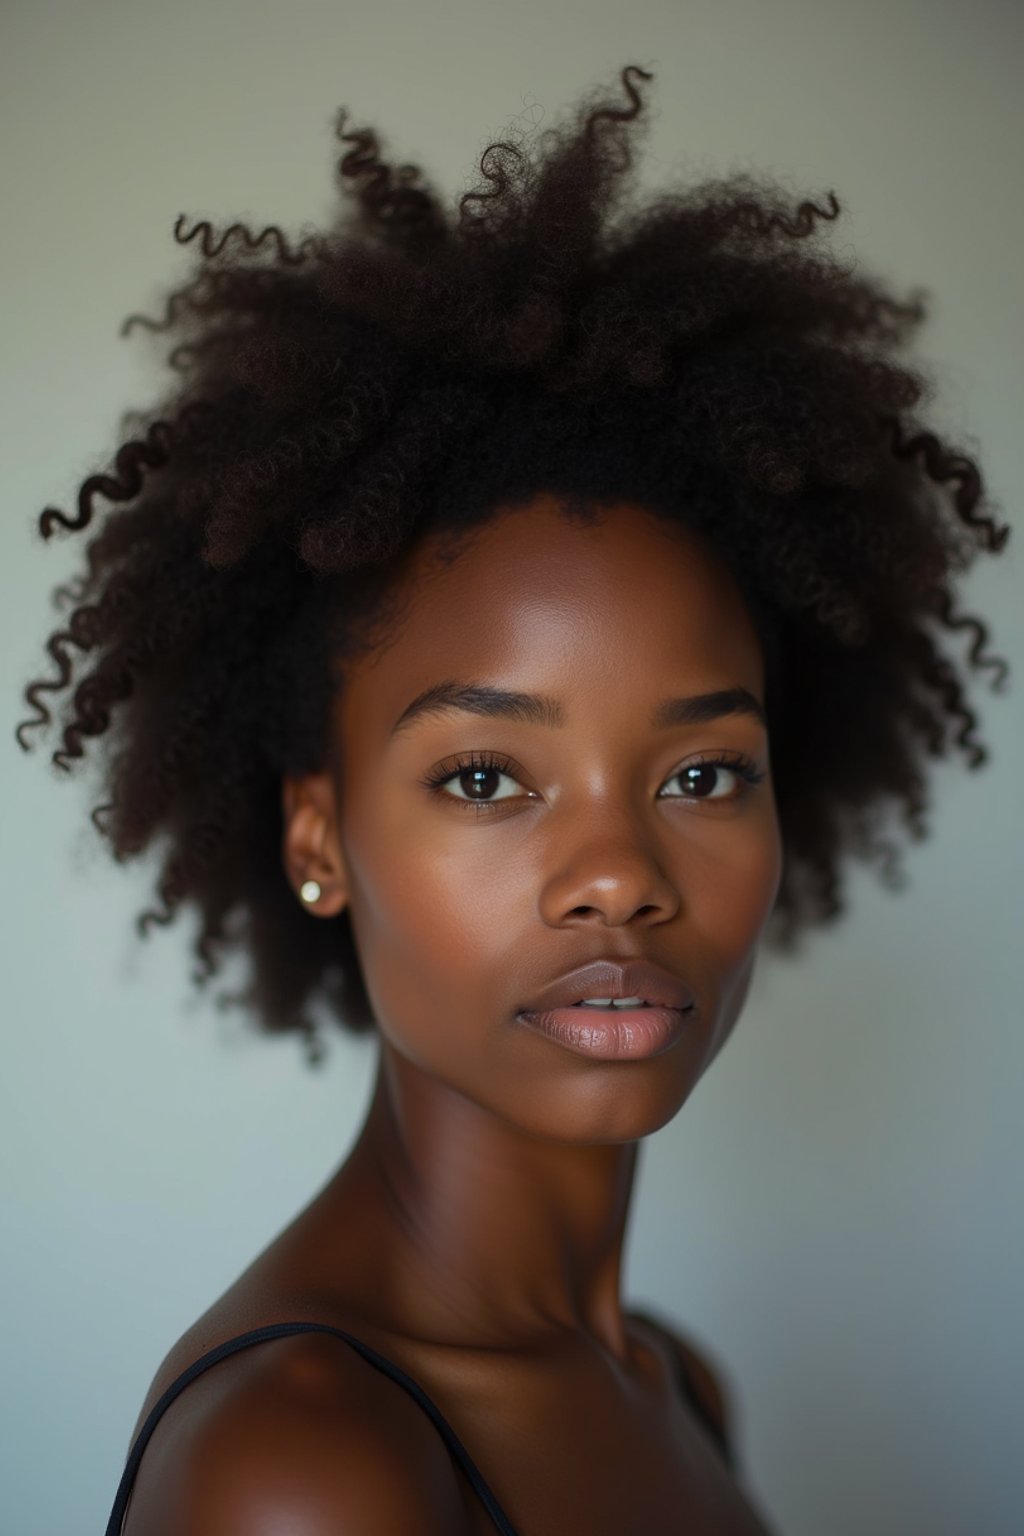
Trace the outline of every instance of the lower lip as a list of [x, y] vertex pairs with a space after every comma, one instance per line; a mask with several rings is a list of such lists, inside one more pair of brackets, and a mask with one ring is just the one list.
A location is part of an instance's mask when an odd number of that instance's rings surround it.
[[571, 1006], [541, 1012], [522, 1012], [517, 1016], [531, 1028], [581, 1056], [599, 1060], [634, 1060], [655, 1057], [670, 1048], [680, 1037], [692, 1010], [655, 1006], [632, 1009], [600, 1009]]

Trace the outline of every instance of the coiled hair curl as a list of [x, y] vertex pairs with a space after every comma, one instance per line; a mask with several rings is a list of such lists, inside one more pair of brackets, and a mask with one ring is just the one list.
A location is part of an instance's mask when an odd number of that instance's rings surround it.
[[[39, 517], [40, 534], [90, 529], [100, 497], [111, 504], [88, 539], [81, 577], [54, 593], [72, 611], [46, 643], [58, 674], [24, 689], [35, 714], [15, 734], [52, 723], [44, 696], [69, 691], [54, 763], [69, 770], [90, 737], [106, 736], [105, 801], [91, 815], [120, 862], [166, 838], [156, 907], [137, 917], [142, 935], [191, 902], [201, 913], [194, 981], [205, 986], [231, 945], [249, 956], [249, 985], [221, 1002], [245, 1005], [264, 1030], [301, 1030], [313, 1061], [323, 1052], [307, 1006], [319, 995], [339, 1022], [363, 1032], [374, 1024], [347, 916], [312, 920], [295, 899], [281, 868], [280, 776], [322, 768], [337, 665], [373, 630], [395, 562], [426, 529], [470, 529], [510, 500], [552, 490], [578, 508], [627, 497], [701, 529], [717, 546], [745, 591], [765, 646], [773, 771], [786, 866], [767, 942], [792, 953], [802, 930], [843, 911], [841, 872], [849, 855], [878, 863], [888, 884], [901, 883], [900, 846], [879, 830], [888, 803], [914, 839], [927, 834], [925, 759], [959, 752], [974, 769], [987, 758], [967, 694], [966, 667], [1003, 686], [1007, 663], [987, 653], [987, 625], [956, 607], [954, 582], [980, 551], [1000, 552], [1010, 532], [989, 514], [977, 464], [941, 441], [912, 414], [931, 389], [921, 373], [894, 359], [926, 315], [923, 292], [901, 299], [823, 249], [821, 228], [840, 216], [836, 195], [794, 203], [773, 184], [744, 174], [638, 202], [628, 195], [648, 71], [623, 68], [620, 96], [592, 92], [564, 127], [489, 144], [479, 160], [480, 180], [449, 211], [416, 166], [387, 164], [374, 131], [337, 116], [339, 208], [334, 224], [292, 246], [280, 229], [176, 221], [177, 243], [199, 242], [194, 274], [157, 319], [132, 314], [123, 325], [170, 336], [173, 385], [114, 454], [113, 469], [84, 480], [74, 517], [49, 507]], [[957, 666], [951, 641], [961, 629], [971, 636], [964, 669]]]

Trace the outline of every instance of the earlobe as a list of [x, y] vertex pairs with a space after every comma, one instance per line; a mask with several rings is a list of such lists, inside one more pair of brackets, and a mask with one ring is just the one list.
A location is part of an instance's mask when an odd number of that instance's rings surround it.
[[335, 916], [344, 908], [348, 899], [346, 874], [338, 836], [334, 787], [329, 773], [323, 772], [297, 777], [285, 777], [282, 781], [282, 861], [287, 880], [306, 909], [318, 916]]

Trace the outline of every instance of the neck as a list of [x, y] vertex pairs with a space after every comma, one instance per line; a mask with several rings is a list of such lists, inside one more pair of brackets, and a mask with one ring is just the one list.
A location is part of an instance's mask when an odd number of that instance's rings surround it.
[[592, 1334], [620, 1359], [628, 1355], [620, 1288], [624, 1236], [638, 1153], [638, 1143], [571, 1145], [534, 1137], [421, 1071], [383, 1043], [371, 1106], [356, 1145], [324, 1196], [344, 1198], [346, 1209], [356, 1211], [365, 1287], [421, 1338], [441, 1339], [469, 1347], [528, 1350], [567, 1330]]

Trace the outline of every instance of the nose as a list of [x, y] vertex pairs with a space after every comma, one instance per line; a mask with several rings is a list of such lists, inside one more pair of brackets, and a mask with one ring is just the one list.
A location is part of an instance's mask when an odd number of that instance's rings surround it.
[[563, 825], [552, 838], [553, 865], [541, 889], [539, 904], [542, 919], [552, 927], [585, 920], [606, 926], [621, 926], [639, 917], [651, 924], [672, 918], [679, 909], [681, 898], [677, 885], [666, 872], [663, 852], [656, 844], [649, 829], [641, 829], [630, 815], [615, 816], [605, 810], [589, 829], [577, 827], [572, 833]]

